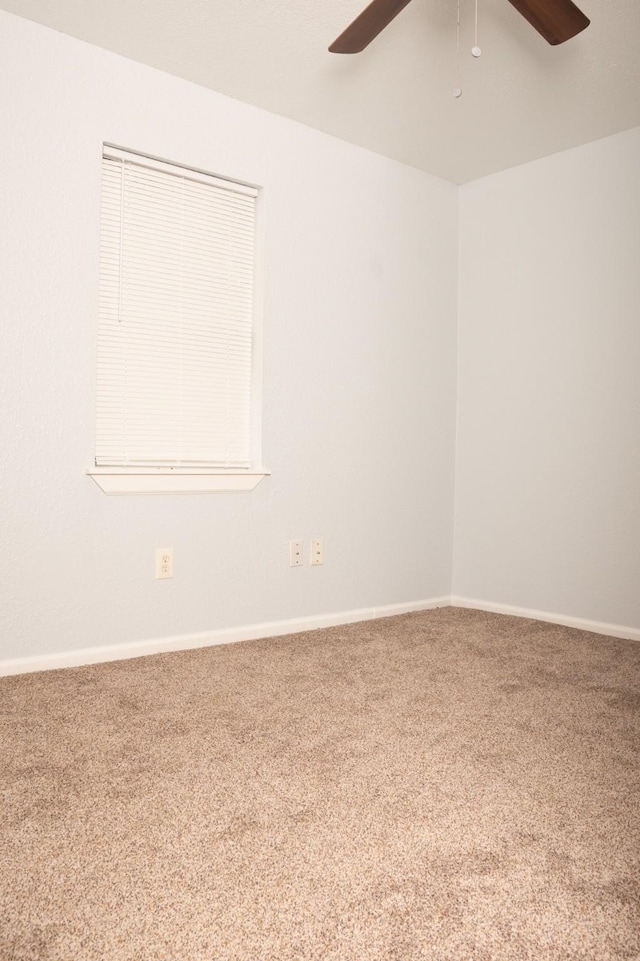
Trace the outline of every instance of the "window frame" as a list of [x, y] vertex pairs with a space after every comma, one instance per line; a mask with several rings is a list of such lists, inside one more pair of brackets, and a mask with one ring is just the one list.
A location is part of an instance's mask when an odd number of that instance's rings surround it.
[[154, 466], [98, 466], [96, 462], [97, 418], [94, 414], [94, 446], [93, 465], [84, 472], [107, 494], [148, 493], [201, 493], [252, 490], [270, 472], [262, 466], [262, 393], [264, 254], [263, 192], [260, 186], [216, 174], [185, 164], [166, 160], [138, 151], [105, 142], [102, 146], [100, 161], [100, 191], [102, 191], [102, 166], [104, 157], [123, 156], [168, 172], [185, 171], [199, 180], [230, 183], [256, 191], [255, 204], [255, 251], [254, 258], [250, 406], [250, 463], [248, 467], [185, 467], [178, 465]]

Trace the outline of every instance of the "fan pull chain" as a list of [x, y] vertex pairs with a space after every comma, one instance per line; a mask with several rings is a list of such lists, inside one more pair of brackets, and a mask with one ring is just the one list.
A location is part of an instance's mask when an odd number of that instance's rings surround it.
[[461, 97], [462, 93], [460, 74], [460, 0], [457, 0], [457, 11], [456, 34], [456, 85], [453, 91], [453, 96], [457, 99]]
[[[456, 85], [453, 90], [453, 94], [454, 98], [458, 99], [462, 96], [462, 92], [460, 68], [460, 16], [461, 0], [457, 0], [456, 37]], [[479, 0], [475, 0], [475, 20], [474, 45], [471, 50], [472, 56], [477, 59], [481, 56], [481, 49], [478, 43], [478, 14]]]
[[472, 48], [471, 52], [474, 58], [478, 59], [481, 55], [481, 49], [478, 44], [478, 4], [479, 0], [475, 0], [475, 30], [474, 45]]

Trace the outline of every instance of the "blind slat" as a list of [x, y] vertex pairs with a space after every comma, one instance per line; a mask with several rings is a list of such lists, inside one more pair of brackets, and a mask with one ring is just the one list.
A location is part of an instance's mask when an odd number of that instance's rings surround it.
[[153, 169], [144, 158], [110, 157], [104, 154], [101, 214], [96, 463], [100, 465], [173, 465], [250, 467], [250, 434], [255, 226], [255, 190], [241, 186], [235, 193], [232, 184], [194, 172], [195, 180], [182, 167]]

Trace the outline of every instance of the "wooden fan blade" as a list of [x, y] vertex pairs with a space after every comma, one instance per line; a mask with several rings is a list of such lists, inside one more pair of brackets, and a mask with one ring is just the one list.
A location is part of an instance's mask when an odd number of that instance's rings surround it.
[[395, 17], [411, 0], [373, 0], [362, 12], [329, 47], [329, 51], [333, 53], [356, 53], [362, 51]]
[[562, 43], [570, 39], [583, 30], [589, 25], [590, 21], [571, 0], [508, 0], [550, 44], [555, 45]]

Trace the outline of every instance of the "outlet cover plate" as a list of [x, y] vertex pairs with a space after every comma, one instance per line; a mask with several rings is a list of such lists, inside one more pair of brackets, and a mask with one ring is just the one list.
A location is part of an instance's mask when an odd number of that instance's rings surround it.
[[164, 579], [173, 577], [173, 548], [156, 549], [156, 556], [155, 573], [156, 579]]
[[289, 541], [289, 567], [298, 567], [303, 566], [303, 540], [299, 539]]

